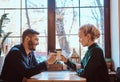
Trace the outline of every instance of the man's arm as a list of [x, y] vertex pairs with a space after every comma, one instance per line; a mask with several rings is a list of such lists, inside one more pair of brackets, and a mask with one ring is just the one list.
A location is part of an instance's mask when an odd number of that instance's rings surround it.
[[14, 54], [10, 56], [9, 55], [9, 59], [11, 63], [11, 65], [16, 71], [16, 72], [24, 77], [27, 77], [28, 78], [43, 71], [47, 70], [47, 67], [45, 62], [42, 62], [36, 65], [37, 66], [29, 67], [24, 60], [21, 55], [21, 52], [17, 50], [13, 50], [15, 51], [12, 51], [8, 54]]

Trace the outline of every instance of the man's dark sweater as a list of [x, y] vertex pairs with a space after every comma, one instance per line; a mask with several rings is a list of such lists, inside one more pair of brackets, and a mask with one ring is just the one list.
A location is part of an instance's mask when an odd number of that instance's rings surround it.
[[37, 63], [36, 59], [35, 58], [34, 54], [32, 51], [29, 55], [29, 59], [22, 44], [21, 45], [17, 45], [12, 48], [11, 49], [7, 55], [5, 59], [4, 65], [3, 68], [1, 75], [1, 78], [6, 81], [9, 82], [22, 82], [23, 77], [29, 78], [30, 77], [43, 71], [47, 70], [47, 67], [45, 62]]

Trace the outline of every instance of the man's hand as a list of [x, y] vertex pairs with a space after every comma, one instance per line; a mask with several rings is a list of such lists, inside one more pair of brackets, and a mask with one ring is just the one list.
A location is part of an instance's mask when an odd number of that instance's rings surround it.
[[62, 55], [61, 56], [61, 61], [62, 61], [66, 63], [66, 62], [69, 60]]
[[46, 62], [48, 63], [46, 64], [51, 64], [55, 63], [57, 55], [56, 53], [50, 53]]

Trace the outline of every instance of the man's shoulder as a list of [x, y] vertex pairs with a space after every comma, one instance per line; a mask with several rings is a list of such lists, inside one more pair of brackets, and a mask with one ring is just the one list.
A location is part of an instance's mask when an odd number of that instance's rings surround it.
[[12, 47], [8, 53], [6, 57], [7, 59], [11, 59], [12, 58], [13, 59], [17, 57], [20, 57], [21, 52], [20, 45], [16, 45]]
[[17, 53], [15, 52], [20, 52], [21, 50], [21, 45], [14, 45], [10, 50], [10, 52], [15, 53], [13, 52]]

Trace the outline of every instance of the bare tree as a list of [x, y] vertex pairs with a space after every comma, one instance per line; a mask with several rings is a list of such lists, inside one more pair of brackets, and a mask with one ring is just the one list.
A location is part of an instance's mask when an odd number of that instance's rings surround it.
[[29, 16], [27, 5], [27, 0], [25, 0], [25, 4], [26, 16], [28, 27], [31, 28]]
[[[56, 28], [57, 36], [59, 37], [57, 37], [59, 41], [60, 48], [63, 50], [66, 50], [64, 51], [68, 54], [70, 54], [70, 52], [69, 41], [67, 39], [64, 27], [64, 21], [63, 23], [64, 17], [64, 16], [66, 8], [61, 8], [62, 9], [57, 9], [56, 12]], [[73, 24], [75, 20], [74, 16], [75, 17], [74, 13], [75, 13], [74, 8], [73, 7], [73, 18], [72, 23], [69, 30], [69, 34], [71, 33], [71, 30], [73, 26]], [[63, 7], [66, 5], [66, 0], [63, 2], [61, 3], [63, 3]], [[71, 1], [72, 1], [73, 0], [71, 0]], [[69, 35], [69, 36], [70, 36], [71, 35]]]
[[59, 41], [60, 48], [63, 50], [65, 50], [66, 53], [70, 53], [69, 46], [69, 44], [66, 38], [66, 33], [65, 33], [63, 19], [64, 19], [62, 14], [64, 14], [64, 12], [62, 13], [63, 10], [57, 10], [57, 13], [56, 14], [58, 15], [56, 19], [56, 27], [57, 37]]

